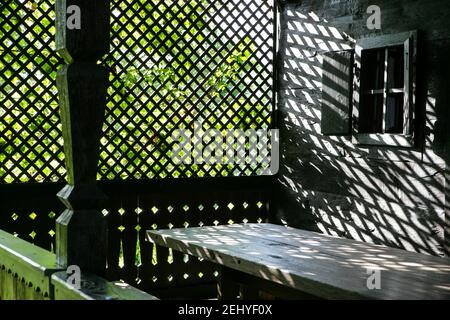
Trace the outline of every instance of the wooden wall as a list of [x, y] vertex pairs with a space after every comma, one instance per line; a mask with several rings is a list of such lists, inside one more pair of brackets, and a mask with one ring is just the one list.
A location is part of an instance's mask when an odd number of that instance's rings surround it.
[[[441, 255], [448, 254], [448, 239], [445, 246], [445, 227], [449, 220], [449, 211], [450, 113], [450, 8], [448, 0], [421, 1], [417, 0], [305, 0], [301, 1], [281, 1], [279, 62], [280, 80], [278, 101], [282, 159], [278, 180], [281, 185], [277, 215], [278, 220], [296, 227], [315, 230], [330, 234], [407, 249], [413, 251]], [[321, 53], [352, 47], [352, 40], [365, 36], [395, 33], [419, 29], [417, 101], [416, 110], [417, 119], [416, 126], [417, 144], [416, 148], [364, 147], [354, 145], [349, 137], [332, 137], [322, 135], [320, 129], [322, 60]], [[369, 31], [366, 26], [368, 6], [374, 4], [380, 6], [382, 15], [382, 30]]]

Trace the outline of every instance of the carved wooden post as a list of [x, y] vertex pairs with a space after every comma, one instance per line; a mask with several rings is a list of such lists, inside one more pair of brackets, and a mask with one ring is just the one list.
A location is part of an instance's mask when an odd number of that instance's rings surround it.
[[70, 265], [78, 265], [82, 272], [87, 271], [102, 275], [106, 267], [107, 236], [106, 223], [101, 212], [101, 205], [106, 198], [96, 185], [96, 179], [101, 128], [106, 104], [108, 73], [105, 68], [96, 63], [109, 50], [110, 14], [110, 0], [56, 0], [57, 27], [56, 48], [67, 64], [58, 72], [57, 81], [61, 110], [68, 183], [57, 195], [68, 208], [57, 218], [56, 235], [56, 249], [58, 265], [65, 268]]

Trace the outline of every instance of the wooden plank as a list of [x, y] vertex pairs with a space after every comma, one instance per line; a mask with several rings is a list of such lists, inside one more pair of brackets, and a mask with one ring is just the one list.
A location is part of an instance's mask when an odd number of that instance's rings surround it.
[[122, 216], [122, 224], [125, 229], [122, 232], [122, 246], [123, 250], [124, 270], [125, 275], [122, 279], [127, 282], [133, 284], [137, 277], [136, 255], [137, 237], [137, 232], [136, 228], [137, 224], [137, 218], [138, 216], [135, 210], [137, 206], [136, 199], [127, 199], [127, 201], [124, 201], [122, 205], [126, 212]]
[[190, 178], [168, 179], [135, 180], [123, 181], [100, 181], [97, 185], [111, 198], [115, 195], [123, 196], [129, 194], [134, 194], [138, 193], [143, 194], [143, 190], [156, 190], [160, 193], [175, 192], [180, 192], [185, 193], [196, 192], [227, 191], [239, 189], [247, 189], [266, 190], [271, 188], [274, 181], [274, 177], [268, 176], [242, 176], [238, 177], [205, 177], [200, 178], [196, 177]]
[[[11, 279], [15, 273], [19, 276], [13, 281], [20, 282], [23, 278], [25, 283], [35, 289], [40, 291], [42, 295], [51, 296], [51, 290], [48, 276], [52, 273], [62, 269], [57, 266], [55, 254], [38, 247], [21, 239], [15, 237], [10, 234], [0, 230], [0, 268], [4, 270], [4, 277]], [[12, 271], [8, 275], [8, 270]]]
[[[429, 255], [425, 255], [398, 249], [347, 239], [334, 237], [313, 232], [276, 225], [266, 224], [252, 225], [251, 228], [255, 230], [244, 232], [248, 235], [294, 246], [299, 245], [305, 246], [306, 242], [316, 239], [322, 243], [326, 238], [332, 241], [327, 241], [327, 246], [322, 246], [311, 245], [311, 249], [318, 253], [322, 253], [334, 256], [342, 261], [351, 260], [358, 260], [362, 261], [367, 258], [367, 252], [372, 252], [376, 257], [371, 258], [375, 262], [370, 262], [372, 267], [388, 268], [393, 270], [398, 269], [403, 269], [402, 261], [406, 261], [417, 264], [425, 264], [430, 268], [434, 267], [439, 269], [445, 262], [449, 265], [443, 268], [450, 272], [450, 259], [441, 258]], [[430, 272], [415, 274], [415, 277], [425, 279], [434, 279], [437, 281], [442, 281], [447, 279], [434, 270], [429, 269]], [[381, 258], [384, 264], [379, 263], [375, 265]], [[347, 254], [351, 251], [351, 255]]]
[[412, 37], [417, 37], [416, 31], [410, 31], [412, 32], [393, 33], [374, 37], [374, 36], [363, 37], [358, 40], [357, 45], [366, 50], [369, 49], [379, 48], [386, 47], [395, 46], [404, 43], [408, 39]]
[[415, 81], [414, 77], [416, 73], [414, 69], [415, 69], [414, 61], [416, 61], [417, 41], [417, 31], [414, 35], [414, 39], [411, 37], [407, 39], [404, 43], [404, 104], [404, 117], [403, 124], [404, 128], [403, 133], [406, 135], [411, 135], [411, 127], [413, 123], [414, 119], [414, 109], [415, 99], [414, 97]]
[[[257, 225], [253, 228], [257, 230], [251, 234], [252, 237], [268, 239], [275, 242], [292, 246], [297, 246], [301, 243], [304, 248], [308, 247], [312, 253], [329, 255], [342, 263], [346, 263], [350, 264], [354, 261], [366, 261], [367, 268], [380, 269], [387, 269], [393, 272], [397, 271], [404, 272], [404, 261], [417, 265], [424, 264], [431, 269], [424, 272], [415, 274], [411, 281], [417, 281], [419, 278], [425, 281], [430, 280], [443, 283], [449, 280], [448, 275], [443, 276], [436, 270], [440, 268], [446, 259], [425, 255], [410, 252], [351, 240], [338, 238], [334, 237], [301, 230], [301, 235], [295, 229], [272, 225], [264, 225], [261, 229]], [[447, 260], [448, 266], [443, 269], [450, 270], [450, 265]], [[368, 252], [371, 252], [372, 256], [368, 257]], [[251, 235], [247, 231], [246, 236]], [[326, 239], [328, 240], [325, 246], [324, 244]], [[408, 278], [408, 275], [401, 276]], [[312, 241], [312, 245], [308, 244]], [[321, 244], [319, 247], [317, 243]]]
[[[406, 252], [401, 250], [361, 243], [355, 241], [330, 237], [300, 230], [265, 224], [257, 225], [250, 224], [245, 226], [241, 225], [173, 230], [147, 231], [148, 237], [159, 244], [171, 247], [176, 249], [252, 275], [297, 289], [309, 294], [325, 298], [363, 298], [386, 299], [441, 299], [450, 297], [450, 260]], [[371, 290], [367, 289], [368, 269], [382, 269], [382, 290]]]
[[[115, 196], [143, 193], [143, 190], [157, 190], [162, 193], [170, 192], [203, 191], [219, 190], [218, 191], [226, 190], [247, 189], [269, 189], [275, 178], [268, 176], [242, 176], [238, 177], [214, 177], [167, 179], [137, 180], [127, 180], [123, 181], [111, 180], [98, 181], [99, 188], [111, 198]], [[24, 193], [32, 195], [39, 198], [46, 197], [50, 197], [59, 204], [59, 201], [55, 194], [66, 185], [61, 182], [53, 182], [49, 183], [4, 184], [0, 184], [0, 189], [1, 193], [7, 195], [7, 200], [22, 200]]]
[[[329, 239], [326, 246], [322, 245], [319, 247], [313, 244], [310, 249], [319, 254], [326, 254], [335, 257], [342, 262], [352, 263], [352, 261], [357, 261], [372, 260], [367, 262], [368, 266], [372, 268], [382, 268], [402, 272], [404, 268], [404, 261], [418, 265], [425, 264], [430, 270], [415, 274], [411, 280], [414, 281], [419, 278], [425, 280], [433, 279], [437, 282], [444, 282], [449, 280], [448, 275], [443, 276], [437, 272], [445, 262], [449, 265], [443, 268], [449, 272], [450, 266], [449, 260], [428, 255], [424, 255], [397, 249], [347, 239], [343, 239], [301, 230], [300, 234], [298, 230], [274, 225], [264, 225], [262, 229], [257, 231], [256, 233], [264, 232], [265, 238], [295, 246], [301, 243], [305, 247], [305, 242], [316, 241], [324, 242], [324, 239]], [[261, 229], [257, 224], [253, 229]], [[368, 259], [368, 252], [371, 252], [372, 256]]]
[[[202, 234], [195, 234], [195, 230], [191, 229], [181, 230], [179, 234], [175, 236], [171, 231], [168, 235], [165, 231], [159, 231], [159, 236], [153, 237], [152, 232], [148, 232], [149, 237], [156, 241], [157, 243], [168, 246], [187, 253], [207, 259], [227, 267], [235, 269], [271, 281], [302, 290], [306, 292], [313, 292], [319, 288], [321, 294], [329, 298], [336, 297], [336, 291], [346, 298], [363, 298], [360, 295], [346, 292], [329, 286], [323, 286], [320, 281], [316, 281], [307, 277], [307, 274], [314, 274], [316, 268], [312, 265], [306, 266], [304, 274], [298, 275], [293, 271], [296, 267], [294, 263], [290, 263], [286, 260], [282, 261], [285, 269], [281, 269], [280, 263], [281, 255], [273, 255], [267, 253], [267, 244], [252, 244], [253, 241], [246, 239], [242, 240], [237, 232], [234, 239], [225, 234], [217, 234], [222, 227], [218, 227], [213, 230], [204, 230], [212, 228], [202, 228]], [[218, 241], [214, 244], [210, 243], [202, 245], [202, 242], [208, 242], [208, 238], [212, 240], [218, 237], [223, 239], [223, 241]], [[198, 235], [201, 240], [191, 241], [187, 239], [195, 239]], [[333, 270], [325, 270], [327, 273]], [[322, 283], [326, 280], [322, 278]]]
[[414, 140], [412, 136], [408, 136], [401, 134], [358, 134], [354, 136], [354, 143], [360, 145], [383, 146], [393, 146], [400, 147], [409, 148], [414, 146]]
[[55, 290], [55, 300], [158, 300], [157, 298], [133, 287], [123, 282], [109, 282], [104, 279], [91, 274], [81, 274], [81, 288], [79, 289], [74, 287], [67, 282], [68, 276], [66, 272], [59, 272], [52, 275], [51, 280]]
[[[118, 211], [121, 208], [120, 203], [109, 204], [109, 212], [106, 218], [108, 223], [108, 244], [107, 267], [107, 277], [111, 280], [115, 280], [120, 278], [122, 270], [119, 266], [119, 260], [121, 240], [121, 232], [117, 229], [121, 224], [121, 217]], [[116, 203], [118, 197], [113, 198]]]
[[16, 279], [13, 274], [10, 270], [1, 268], [0, 271], [0, 299], [3, 300], [14, 300], [16, 297], [14, 290], [14, 287]]
[[280, 298], [286, 300], [316, 300], [320, 298], [306, 294], [301, 291], [288, 287], [263, 279], [229, 268], [223, 267], [221, 269], [221, 275], [226, 274], [227, 279], [231, 284], [235, 283], [240, 284], [240, 300], [256, 300], [270, 298], [268, 299]]
[[213, 298], [217, 296], [217, 285], [214, 281], [214, 283], [195, 283], [192, 285], [184, 286], [170, 287], [159, 289], [151, 289], [150, 293], [156, 296], [162, 300], [204, 300]]

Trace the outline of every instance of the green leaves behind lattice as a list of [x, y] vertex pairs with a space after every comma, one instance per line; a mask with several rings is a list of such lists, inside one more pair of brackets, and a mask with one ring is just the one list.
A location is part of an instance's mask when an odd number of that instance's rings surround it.
[[[115, 24], [113, 43], [117, 44], [109, 56], [104, 60], [112, 72], [107, 118], [104, 129], [107, 136], [103, 139], [100, 165], [101, 171], [100, 176], [108, 179], [121, 178], [153, 178], [227, 175], [236, 173], [231, 166], [180, 166], [172, 163], [171, 152], [174, 142], [170, 139], [174, 130], [193, 127], [194, 121], [201, 122], [205, 128], [228, 129], [266, 128], [270, 125], [271, 95], [271, 36], [264, 24], [252, 18], [253, 13], [271, 15], [271, 7], [262, 0], [253, 0], [245, 5], [238, 1], [168, 1], [164, 2], [153, 0], [132, 9], [118, 3], [115, 9], [118, 16], [133, 16], [132, 23]], [[247, 168], [240, 173], [251, 174], [255, 171]], [[258, 4], [257, 9], [248, 10], [254, 4]]]
[[54, 38], [55, 31], [54, 22], [54, 1], [48, 0], [37, 1], [8, 1], [1, 6], [0, 25], [0, 97], [0, 182], [57, 181], [65, 176], [62, 134], [58, 110], [57, 93], [55, 82], [56, 72], [61, 62], [55, 51]]

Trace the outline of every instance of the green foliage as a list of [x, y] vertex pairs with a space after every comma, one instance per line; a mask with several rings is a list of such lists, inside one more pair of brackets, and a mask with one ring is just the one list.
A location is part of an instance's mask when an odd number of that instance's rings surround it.
[[[211, 15], [222, 10], [229, 10], [226, 6], [227, 2], [217, 1], [212, 12], [210, 1], [190, 1], [187, 7], [185, 1], [162, 1], [154, 0], [145, 2], [146, 11], [154, 13], [140, 19], [136, 14], [132, 24], [137, 27], [123, 32], [123, 26], [113, 25], [116, 35], [112, 42], [118, 45], [125, 43], [124, 49], [113, 52], [105, 59], [105, 63], [114, 71], [111, 80], [109, 111], [105, 127], [107, 135], [102, 141], [100, 175], [112, 179], [118, 176], [124, 179], [131, 177], [140, 178], [144, 175], [150, 178], [157, 177], [163, 178], [168, 177], [216, 175], [232, 175], [236, 167], [218, 164], [215, 169], [207, 165], [176, 166], [172, 163], [171, 152], [174, 141], [170, 138], [175, 129], [192, 128], [195, 121], [201, 121], [205, 130], [212, 127], [220, 130], [236, 128], [244, 129], [269, 126], [270, 98], [259, 99], [252, 93], [257, 87], [254, 74], [265, 69], [255, 56], [258, 47], [249, 36], [239, 37], [224, 36], [223, 32]], [[119, 16], [128, 16], [127, 6], [123, 6]], [[109, 146], [110, 140], [120, 148]], [[121, 111], [116, 108], [119, 104]]]
[[57, 91], [55, 84], [56, 71], [61, 62], [54, 50], [54, 24], [53, 1], [8, 1], [1, 4], [0, 25], [0, 54], [1, 58], [0, 66], [0, 182], [56, 181], [65, 175], [61, 130], [58, 112]]

